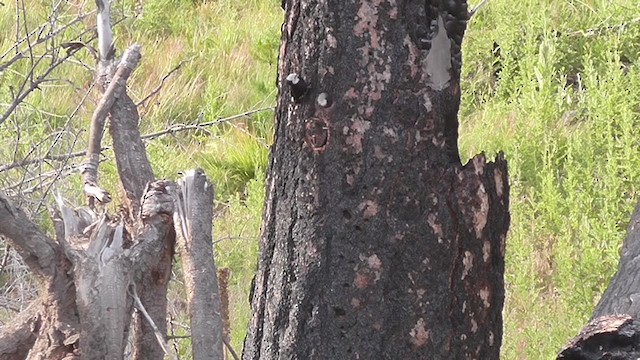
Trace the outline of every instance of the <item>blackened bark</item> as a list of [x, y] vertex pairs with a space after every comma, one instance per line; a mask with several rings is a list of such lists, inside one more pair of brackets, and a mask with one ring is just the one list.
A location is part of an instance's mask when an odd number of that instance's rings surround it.
[[[501, 343], [505, 238], [509, 223], [507, 168], [503, 157], [487, 164], [482, 154], [461, 167], [457, 147], [457, 114], [460, 98], [460, 47], [467, 17], [466, 2], [458, 1], [406, 1], [287, 1], [280, 52], [275, 141], [271, 151], [258, 269], [252, 294], [252, 316], [243, 354], [243, 359], [497, 359]], [[307, 89], [294, 88], [300, 79]]]
[[558, 355], [558, 359], [637, 359], [640, 355], [640, 324], [637, 320], [640, 314], [640, 201], [635, 209], [628, 227], [627, 235], [623, 243], [618, 269], [592, 314], [590, 322], [584, 328]]
[[628, 314], [636, 318], [640, 315], [640, 206], [640, 202], [635, 209], [628, 227], [627, 236], [624, 241], [621, 251], [621, 257], [617, 271], [592, 314], [592, 320], [598, 317], [613, 314]]
[[557, 357], [558, 360], [603, 360], [607, 359], [626, 360], [637, 360], [640, 356], [640, 322], [627, 315], [611, 315], [597, 318], [591, 321], [582, 331]]

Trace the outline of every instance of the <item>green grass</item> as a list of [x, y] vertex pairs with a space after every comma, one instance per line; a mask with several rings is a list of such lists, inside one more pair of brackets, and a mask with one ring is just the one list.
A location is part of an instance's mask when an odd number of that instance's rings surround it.
[[[512, 222], [507, 249], [504, 359], [549, 359], [583, 326], [617, 266], [618, 253], [632, 209], [638, 201], [640, 117], [640, 5], [634, 0], [533, 1], [491, 0], [470, 22], [464, 45], [460, 145], [463, 160], [483, 151], [492, 156], [503, 150], [509, 162]], [[130, 0], [117, 2], [115, 14], [128, 17], [115, 27], [116, 45], [120, 51], [133, 42], [141, 43], [144, 57], [130, 84], [130, 93], [136, 102], [156, 88], [165, 74], [180, 63], [181, 67], [166, 80], [163, 89], [140, 109], [142, 133], [160, 130], [172, 124], [202, 122], [274, 104], [276, 63], [282, 12], [278, 0], [229, 1], [150, 0], [141, 2]], [[175, 179], [179, 171], [201, 166], [216, 185], [216, 214], [214, 232], [217, 266], [231, 268], [232, 343], [239, 352], [249, 316], [248, 289], [255, 266], [268, 145], [271, 141], [272, 112], [266, 112], [192, 133], [181, 133], [148, 142], [148, 151], [157, 177]], [[73, 119], [68, 117], [92, 83], [91, 73], [78, 64], [69, 64], [56, 71], [56, 78], [71, 79], [71, 83], [50, 83], [29, 97], [28, 105], [20, 108], [17, 117], [0, 126], [0, 141], [8, 145], [0, 148], [0, 164], [11, 162], [15, 152], [21, 157], [33, 150], [34, 139], [44, 139], [31, 157], [41, 156], [51, 146], [58, 152], [85, 148], [85, 129], [98, 97], [95, 90]], [[0, 5], [0, 53], [11, 47], [15, 34], [13, 4]], [[4, 84], [16, 84], [29, 64], [22, 63], [12, 72], [0, 73], [0, 105], [10, 101], [10, 89]], [[48, 5], [30, 1], [28, 24], [32, 28], [44, 21]], [[117, 194], [116, 167], [108, 161], [101, 168], [102, 184]], [[26, 173], [22, 170], [9, 173], [0, 182], [2, 186], [18, 181]], [[58, 185], [62, 189], [76, 189], [79, 180], [76, 174]], [[49, 134], [66, 125], [67, 132], [57, 144]], [[89, 19], [67, 32], [69, 36], [96, 21]], [[93, 59], [83, 50], [77, 59], [93, 67]], [[44, 164], [42, 171], [54, 168]]]
[[[618, 25], [630, 22], [640, 9], [640, 5], [632, 1], [560, 2], [556, 1], [516, 2], [493, 0], [472, 21], [465, 41], [461, 148], [464, 158], [484, 150], [492, 155], [501, 149], [506, 153], [510, 171], [512, 224], [508, 239], [504, 344], [502, 353], [505, 359], [548, 359], [584, 325], [617, 266], [618, 253], [632, 209], [636, 203], [639, 172], [640, 79], [639, 66], [640, 24], [636, 23], [623, 28]], [[499, 44], [501, 72], [495, 75], [494, 41]], [[605, 29], [596, 35], [582, 33], [591, 28]]]

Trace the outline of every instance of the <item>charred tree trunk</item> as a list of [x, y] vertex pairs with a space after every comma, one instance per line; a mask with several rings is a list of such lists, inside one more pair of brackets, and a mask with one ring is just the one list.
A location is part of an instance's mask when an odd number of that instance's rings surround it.
[[252, 293], [252, 316], [243, 354], [244, 359], [498, 359], [501, 342], [505, 238], [509, 222], [507, 167], [502, 157], [489, 164], [481, 154], [462, 167], [457, 151], [457, 115], [460, 99], [461, 44], [468, 14], [465, 1], [350, 1], [287, 0], [279, 60], [275, 143], [271, 152], [258, 269]]
[[638, 319], [640, 312], [640, 201], [633, 213], [622, 248], [618, 269], [592, 314], [590, 322], [581, 331], [558, 355], [558, 359], [588, 360], [595, 359], [638, 359], [640, 355], [640, 323]]

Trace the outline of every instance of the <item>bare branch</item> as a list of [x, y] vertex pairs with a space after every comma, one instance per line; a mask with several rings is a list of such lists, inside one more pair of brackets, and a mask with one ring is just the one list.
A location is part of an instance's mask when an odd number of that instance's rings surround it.
[[[65, 56], [56, 61], [46, 70], [40, 75], [32, 81], [30, 82], [30, 86], [24, 90], [26, 82], [26, 80], [23, 84], [19, 92], [12, 102], [5, 111], [0, 118], [0, 125], [13, 113], [13, 111], [17, 108], [19, 104], [23, 102], [27, 97], [30, 94], [35, 90], [38, 89], [41, 84], [46, 81], [48, 76], [59, 66], [65, 62], [68, 59], [74, 55], [77, 49], [67, 53]], [[35, 70], [35, 65], [30, 71], [28, 77], [32, 77]]]
[[468, 15], [469, 19], [473, 17], [482, 7], [486, 4], [487, 0], [482, 0], [482, 1], [471, 10], [470, 10]]
[[227, 339], [223, 339], [225, 347], [228, 349], [234, 359], [235, 360], [240, 360], [240, 358], [231, 345]]
[[21, 209], [14, 207], [8, 199], [0, 192], [0, 234], [7, 238], [10, 243], [19, 254], [32, 271], [37, 275], [42, 278], [50, 277], [54, 274], [57, 245], [42, 232], [38, 228], [26, 215]]
[[167, 343], [164, 339], [164, 335], [160, 331], [151, 317], [144, 307], [136, 291], [135, 284], [131, 286], [132, 293], [131, 294], [134, 300], [136, 308], [143, 314], [146, 320], [152, 328], [159, 344], [164, 352], [169, 358], [173, 360], [178, 360], [175, 354], [169, 350], [169, 347]]
[[122, 60], [118, 66], [115, 74], [94, 112], [91, 122], [91, 126], [87, 156], [85, 167], [83, 171], [85, 193], [89, 196], [97, 199], [101, 202], [109, 202], [111, 199], [108, 193], [97, 185], [97, 173], [101, 148], [101, 141], [107, 115], [109, 114], [114, 104], [126, 91], [126, 82], [140, 60], [140, 46], [134, 45], [127, 50], [123, 56]]
[[180, 69], [187, 61], [188, 60], [182, 60], [173, 68], [166, 74], [163, 76], [160, 82], [157, 87], [153, 90], [144, 98], [137, 103], [136, 104], [137, 107], [140, 107], [141, 105], [145, 105], [146, 102], [154, 96], [157, 95], [164, 85], [165, 81], [174, 73]]
[[[174, 124], [160, 131], [143, 135], [140, 138], [144, 140], [151, 140], [165, 136], [174, 134], [185, 131], [204, 130], [209, 127], [233, 121], [241, 118], [248, 117], [254, 114], [267, 111], [274, 111], [274, 106], [249, 111], [224, 118], [220, 118], [208, 122], [192, 124]], [[0, 173], [14, 169], [48, 161], [63, 161], [74, 158], [81, 157], [86, 155], [86, 151], [79, 151], [61, 155], [56, 155], [48, 154], [43, 157], [35, 159], [25, 159], [5, 165], [0, 166]], [[100, 150], [101, 152], [113, 149], [109, 146], [103, 146]]]

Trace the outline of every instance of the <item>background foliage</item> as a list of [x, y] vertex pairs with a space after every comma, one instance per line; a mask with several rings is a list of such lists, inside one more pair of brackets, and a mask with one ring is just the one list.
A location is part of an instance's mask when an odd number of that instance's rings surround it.
[[[491, 155], [504, 150], [510, 167], [512, 223], [508, 241], [503, 359], [548, 359], [582, 327], [615, 270], [620, 247], [632, 209], [638, 200], [640, 117], [640, 5], [636, 0], [524, 0], [491, 0], [470, 22], [464, 45], [463, 90], [460, 143], [463, 160], [483, 151]], [[280, 25], [284, 16], [278, 0], [197, 1], [177, 0], [118, 0], [115, 4], [115, 43], [120, 51], [135, 41], [143, 46], [143, 59], [128, 89], [137, 103], [155, 90], [169, 72], [160, 91], [140, 106], [142, 133], [162, 130], [172, 125], [203, 123], [245, 111], [274, 106], [276, 93], [275, 76]], [[272, 130], [272, 112], [268, 110], [193, 132], [181, 132], [148, 141], [147, 147], [157, 176], [174, 179], [179, 171], [202, 166], [216, 185], [215, 241], [217, 266], [231, 268], [232, 342], [240, 350], [249, 314], [248, 291], [255, 265], [267, 159]], [[95, 63], [88, 51], [81, 51], [53, 74], [55, 79], [32, 93], [13, 116], [0, 126], [0, 166], [19, 160], [83, 150], [86, 144], [86, 127], [98, 98], [93, 86], [92, 69]], [[60, 190], [80, 203], [78, 158], [62, 162], [49, 161], [0, 172], [0, 188], [20, 197], [24, 206], [46, 226], [50, 191]], [[75, 0], [47, 3], [25, 0], [28, 16], [18, 24], [23, 32], [46, 22], [55, 5], [60, 19], [71, 19], [81, 12], [93, 11], [94, 2]], [[7, 302], [5, 317], [26, 304], [33, 295], [18, 265], [2, 266], [3, 301]], [[16, 5], [22, 1], [0, 4], [0, 65], [10, 58], [16, 38]], [[25, 60], [0, 71], [0, 114], [4, 111], [31, 66]], [[106, 150], [100, 181], [113, 193], [117, 193], [115, 166]], [[186, 320], [180, 317], [180, 276], [176, 274], [172, 304], [176, 316], [172, 328], [179, 334]], [[96, 21], [90, 15], [60, 35], [62, 40], [92, 27]], [[185, 354], [187, 347], [184, 339], [176, 346]]]

